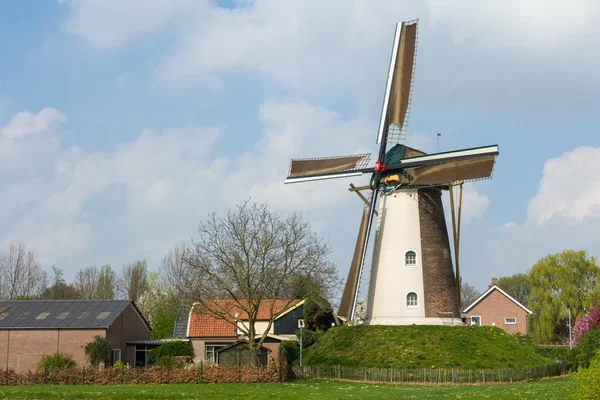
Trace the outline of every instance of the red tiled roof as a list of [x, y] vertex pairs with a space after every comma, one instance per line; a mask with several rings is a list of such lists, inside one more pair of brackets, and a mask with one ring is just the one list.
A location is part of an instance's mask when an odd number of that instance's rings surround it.
[[[195, 304], [190, 312], [188, 335], [190, 337], [236, 337], [233, 321], [236, 313], [239, 319], [246, 320], [248, 317], [246, 312], [239, 308], [236, 302], [229, 300], [215, 300], [215, 301], [199, 303]], [[275, 315], [294, 305], [297, 301], [277, 299], [278, 300], [264, 300], [260, 303], [257, 315], [257, 320], [269, 320], [271, 316], [271, 306], [273, 315]], [[228, 321], [210, 315], [206, 312], [202, 312], [202, 307], [208, 307], [213, 310], [218, 310], [228, 314], [232, 318]]]

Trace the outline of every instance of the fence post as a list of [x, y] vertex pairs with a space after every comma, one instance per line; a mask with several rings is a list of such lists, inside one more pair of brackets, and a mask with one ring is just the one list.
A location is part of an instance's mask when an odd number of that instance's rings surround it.
[[124, 382], [124, 368], [121, 368], [121, 384], [125, 383]]
[[160, 379], [159, 383], [162, 384], [162, 366], [159, 367], [160, 373]]
[[203, 374], [203, 360], [200, 360], [199, 377], [199, 382], [202, 382]]
[[[47, 384], [47, 368], [44, 368], [44, 384]], [[8, 381], [8, 374], [7, 376], [7, 383]]]

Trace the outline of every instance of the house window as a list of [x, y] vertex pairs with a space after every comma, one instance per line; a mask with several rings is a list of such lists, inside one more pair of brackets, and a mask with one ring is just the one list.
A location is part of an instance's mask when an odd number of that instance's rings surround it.
[[222, 348], [227, 346], [229, 344], [207, 344], [205, 347], [205, 361], [209, 363], [212, 363], [217, 364], [218, 362], [218, 351]]
[[405, 266], [416, 267], [416, 253], [413, 251], [407, 251], [405, 255]]
[[42, 312], [44, 313], [40, 313], [35, 319], [40, 320], [44, 319], [50, 315], [50, 312]]
[[6, 318], [9, 314], [7, 312], [3, 312], [1, 313], [0, 314], [0, 320], [2, 320]]
[[151, 363], [150, 357], [148, 353], [148, 346], [144, 345], [136, 345], [135, 356], [135, 366], [138, 367], [146, 367], [150, 365]]
[[479, 316], [471, 316], [471, 326], [481, 326], [481, 317]]
[[406, 307], [409, 308], [417, 308], [418, 306], [418, 297], [416, 293], [412, 292], [411, 292], [407, 294], [406, 299]]
[[118, 361], [122, 361], [121, 358], [121, 349], [113, 349], [112, 354], [112, 360], [111, 364], [113, 365]]
[[517, 322], [516, 317], [505, 317], [504, 319], [504, 323], [508, 325], [509, 324], [516, 324]]

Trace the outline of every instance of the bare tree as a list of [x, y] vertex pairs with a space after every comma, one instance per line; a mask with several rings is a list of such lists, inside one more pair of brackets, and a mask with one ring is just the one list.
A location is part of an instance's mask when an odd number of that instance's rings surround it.
[[[188, 264], [199, 272], [204, 282], [196, 293], [198, 311], [235, 324], [239, 321], [234, 317], [238, 309], [249, 325], [237, 324], [238, 329], [247, 336], [253, 365], [258, 363], [258, 352], [266, 338], [277, 312], [274, 299], [281, 299], [289, 288], [290, 279], [296, 275], [317, 276], [334, 267], [328, 259], [329, 248], [312, 232], [308, 223], [297, 213], [284, 218], [268, 209], [266, 204], [251, 204], [247, 201], [234, 211], [229, 210], [223, 219], [213, 214], [199, 225], [200, 238], [187, 259]], [[269, 321], [263, 332], [257, 332], [255, 324], [260, 305], [267, 306]], [[284, 308], [292, 304], [296, 299], [285, 299]], [[217, 301], [225, 299], [230, 301]]]
[[475, 300], [481, 296], [481, 292], [471, 285], [464, 281], [461, 285], [461, 303], [463, 310], [472, 304]]
[[107, 264], [101, 267], [100, 272], [98, 277], [98, 281], [96, 289], [96, 299], [114, 299], [115, 293], [114, 294], [116, 276], [115, 272], [112, 270], [111, 265]]
[[0, 298], [9, 299], [38, 297], [45, 288], [45, 284], [47, 284], [47, 276], [40, 267], [32, 250], [28, 250], [24, 244], [21, 243], [16, 246], [10, 245], [8, 252], [4, 252], [0, 253]]
[[82, 299], [95, 299], [98, 285], [98, 280], [99, 276], [97, 266], [93, 266], [91, 267], [87, 267], [79, 271], [76, 275], [74, 285], [79, 293], [79, 297]]
[[159, 269], [159, 284], [164, 294], [179, 303], [189, 306], [196, 300], [196, 295], [202, 283], [202, 273], [198, 268], [194, 268], [188, 264], [187, 259], [191, 250], [189, 246], [184, 243], [174, 246], [162, 259]]
[[119, 290], [121, 297], [125, 297], [137, 303], [141, 295], [148, 289], [148, 278], [146, 261], [143, 260], [123, 265], [122, 274], [119, 280]]

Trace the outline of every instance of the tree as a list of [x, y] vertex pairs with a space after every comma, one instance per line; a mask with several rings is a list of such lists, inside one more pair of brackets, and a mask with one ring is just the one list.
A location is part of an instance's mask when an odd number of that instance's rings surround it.
[[600, 269], [595, 258], [590, 256], [584, 251], [565, 250], [561, 253], [549, 255], [539, 260], [530, 270], [531, 290], [528, 300], [528, 307], [534, 312], [534, 334], [539, 342], [549, 342], [564, 341], [568, 331], [567, 322], [569, 305], [573, 320], [582, 316], [585, 308], [589, 308], [598, 303], [600, 291], [598, 280]]
[[107, 339], [97, 335], [92, 342], [88, 342], [85, 347], [85, 353], [91, 366], [97, 369], [102, 361], [103, 362], [108, 363], [110, 359], [112, 351], [112, 347], [111, 343]]
[[98, 281], [96, 289], [96, 299], [114, 299], [115, 275], [116, 275], [109, 264], [101, 266], [100, 272], [98, 277]]
[[[329, 249], [311, 230], [309, 225], [299, 214], [295, 213], [285, 218], [270, 210], [266, 204], [251, 203], [247, 201], [235, 210], [228, 210], [225, 217], [220, 217], [215, 213], [199, 225], [200, 239], [195, 243], [188, 259], [188, 264], [203, 276], [204, 283], [196, 293], [199, 311], [234, 324], [231, 305], [247, 314], [248, 326], [238, 325], [238, 329], [248, 337], [250, 357], [254, 365], [259, 365], [258, 353], [272, 326], [275, 313], [275, 302], [270, 302], [268, 309], [268, 322], [262, 332], [257, 332], [255, 324], [259, 308], [263, 300], [280, 299], [289, 286], [291, 277], [297, 274], [316, 276], [335, 267], [328, 259]], [[285, 306], [289, 306], [296, 300], [288, 299]], [[226, 302], [212, 301], [219, 299], [227, 299], [232, 301]]]
[[35, 254], [32, 250], [28, 250], [24, 244], [21, 243], [16, 246], [11, 244], [8, 251], [0, 253], [0, 298], [6, 299], [27, 298], [34, 298], [40, 295], [46, 287], [47, 277], [38, 264]]
[[511, 276], [501, 277], [498, 281], [497, 285], [516, 300], [522, 304], [527, 306], [530, 293], [532, 287], [530, 278], [527, 273], [519, 273]]
[[317, 294], [312, 294], [306, 298], [303, 310], [303, 316], [306, 328], [313, 331], [326, 331], [335, 320], [333, 316], [333, 310], [329, 302], [323, 297]]
[[87, 267], [79, 271], [76, 275], [75, 282], [75, 286], [79, 293], [80, 299], [95, 299], [98, 285], [98, 271], [95, 265], [91, 267]]
[[470, 306], [475, 300], [481, 296], [481, 292], [467, 282], [463, 282], [461, 285], [461, 305], [463, 310]]
[[200, 269], [193, 268], [186, 262], [190, 251], [189, 246], [183, 243], [172, 248], [162, 259], [159, 269], [159, 283], [163, 291], [176, 302], [182, 304], [191, 305], [196, 299], [196, 294], [203, 282]]
[[148, 286], [147, 266], [145, 260], [143, 260], [123, 265], [119, 288], [122, 297], [125, 297], [137, 303], [141, 295], [147, 290]]
[[77, 289], [71, 285], [67, 284], [64, 279], [62, 269], [61, 269], [54, 266], [52, 267], [54, 275], [52, 285], [43, 291], [43, 292], [40, 296], [40, 298], [48, 300], [74, 300], [79, 298], [79, 293]]

